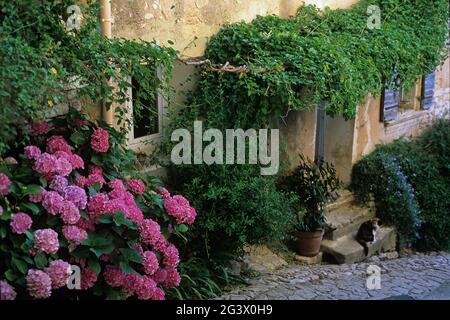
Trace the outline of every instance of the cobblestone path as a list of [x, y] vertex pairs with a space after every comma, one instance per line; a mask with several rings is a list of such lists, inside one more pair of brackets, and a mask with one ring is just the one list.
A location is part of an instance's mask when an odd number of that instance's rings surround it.
[[[266, 274], [250, 280], [250, 285], [245, 287], [237, 288], [218, 299], [254, 300], [252, 299], [326, 300], [355, 299], [382, 299], [394, 296], [407, 295], [415, 299], [420, 299], [450, 280], [450, 252], [440, 252], [423, 255], [415, 255], [389, 260], [383, 260], [373, 256], [371, 261], [348, 265], [292, 265], [271, 274]], [[368, 289], [366, 284], [368, 276], [367, 269], [371, 265], [377, 265], [381, 270], [381, 289]]]

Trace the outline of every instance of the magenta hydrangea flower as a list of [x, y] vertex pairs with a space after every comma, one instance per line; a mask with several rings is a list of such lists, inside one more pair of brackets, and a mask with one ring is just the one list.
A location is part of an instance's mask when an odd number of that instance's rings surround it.
[[63, 194], [64, 190], [68, 185], [68, 181], [65, 177], [61, 176], [57, 175], [59, 176], [55, 176], [51, 181], [49, 185], [49, 188], [59, 193], [59, 194]]
[[95, 226], [94, 221], [90, 220], [87, 220], [83, 218], [80, 218], [78, 222], [77, 221], [76, 226], [87, 231], [94, 232], [95, 232]]
[[0, 300], [4, 301], [5, 300], [15, 300], [15, 299], [17, 295], [14, 289], [7, 281], [3, 280], [1, 280], [0, 283]]
[[70, 146], [62, 136], [53, 136], [47, 139], [47, 149], [46, 147], [47, 152], [52, 154], [58, 151], [62, 151], [68, 153], [66, 154], [70, 154], [72, 153], [71, 148]]
[[161, 288], [157, 287], [154, 292], [152, 299], [155, 300], [165, 300], [165, 293]]
[[86, 290], [92, 288], [95, 284], [97, 280], [97, 274], [89, 268], [84, 268], [81, 273], [81, 288], [82, 290]]
[[107, 131], [102, 128], [97, 128], [93, 133], [91, 136], [91, 146], [93, 150], [100, 153], [104, 153], [108, 151], [109, 149], [109, 135]]
[[77, 178], [75, 178], [73, 179], [73, 183], [77, 186], [81, 188], [84, 188], [86, 184], [86, 177], [82, 176], [81, 176]]
[[34, 236], [34, 247], [39, 251], [51, 254], [56, 254], [59, 248], [58, 234], [53, 230], [49, 228], [46, 229], [40, 229], [35, 231]]
[[166, 188], [162, 187], [158, 190], [158, 191], [162, 197], [164, 199], [169, 198], [171, 196], [169, 192]]
[[21, 212], [18, 213], [13, 215], [10, 222], [10, 226], [13, 233], [20, 234], [22, 234], [26, 232], [30, 228], [32, 224], [32, 220], [30, 216], [28, 214]]
[[[65, 226], [62, 228], [62, 232], [64, 236], [67, 240], [72, 242], [77, 245], [81, 244], [82, 241], [87, 239], [88, 238], [88, 234], [85, 230], [78, 227], [77, 226], [69, 225], [70, 226]], [[80, 221], [82, 220], [81, 218]]]
[[49, 213], [53, 215], [57, 215], [58, 214], [62, 211], [64, 203], [64, 198], [56, 192], [54, 191], [47, 191], [43, 194], [42, 199], [42, 205], [47, 211]]
[[135, 294], [138, 288], [142, 285], [144, 279], [140, 277], [140, 276], [133, 272], [129, 273], [124, 276], [124, 280], [122, 286], [122, 292], [128, 297], [129, 297]]
[[165, 249], [163, 253], [164, 256], [163, 261], [166, 268], [172, 269], [176, 269], [178, 265], [180, 260], [179, 257], [179, 253], [177, 248], [173, 244], [169, 244]]
[[157, 270], [153, 276], [154, 280], [159, 284], [163, 284], [167, 277], [167, 270], [163, 268], [161, 268]]
[[9, 193], [9, 189], [11, 181], [10, 181], [9, 177], [5, 174], [4, 173], [0, 173], [0, 194], [1, 194], [5, 195]]
[[24, 147], [24, 153], [27, 158], [31, 160], [35, 160], [41, 155], [41, 151], [38, 147], [31, 145]]
[[97, 183], [98, 183], [100, 187], [103, 187], [105, 180], [102, 175], [96, 174], [89, 174], [87, 178], [86, 177], [85, 187], [90, 187]]
[[144, 194], [145, 190], [145, 184], [139, 179], [130, 179], [127, 184], [128, 184], [129, 189], [133, 192], [140, 195]]
[[160, 227], [158, 223], [151, 219], [145, 219], [139, 224], [138, 228], [142, 241], [147, 244], [151, 245], [154, 249], [158, 251], [162, 251], [167, 246], [167, 242], [163, 235], [162, 235], [160, 231]]
[[176, 195], [176, 196], [164, 198], [164, 207], [168, 214], [176, 218], [177, 225], [183, 223], [189, 224], [193, 224], [195, 220], [196, 216], [196, 210], [190, 206], [189, 201], [181, 195]]
[[44, 299], [50, 297], [51, 295], [52, 282], [50, 277], [44, 272], [40, 270], [34, 269], [29, 269], [26, 278], [28, 292], [30, 296], [36, 299]]
[[142, 254], [144, 271], [147, 275], [152, 275], [158, 270], [159, 266], [158, 259], [155, 253], [151, 251], [146, 251]]
[[173, 288], [179, 286], [180, 282], [181, 282], [181, 278], [177, 270], [175, 269], [167, 269], [167, 275], [163, 283], [167, 288]]
[[84, 169], [84, 162], [82, 158], [78, 155], [77, 154], [73, 154], [71, 155], [69, 160], [71, 164], [73, 169]]
[[64, 189], [63, 194], [63, 196], [65, 200], [73, 202], [77, 207], [78, 208], [82, 210], [86, 208], [87, 202], [87, 196], [85, 191], [83, 188], [76, 186], [68, 186]]
[[153, 298], [157, 285], [155, 281], [150, 277], [146, 276], [143, 276], [142, 281], [139, 281], [139, 285], [136, 287], [135, 292], [139, 300], [149, 300]]
[[121, 287], [124, 283], [125, 279], [125, 275], [122, 271], [118, 266], [111, 265], [107, 265], [103, 273], [103, 277], [106, 283], [111, 286], [114, 287]]
[[47, 133], [50, 129], [48, 123], [44, 121], [40, 122], [35, 122], [31, 123], [31, 129], [32, 135], [36, 136], [37, 135], [42, 135]]
[[51, 265], [44, 270], [51, 279], [52, 283], [52, 288], [55, 289], [60, 288], [66, 285], [67, 281], [72, 273], [70, 264], [62, 260], [58, 259], [58, 260], [53, 261], [49, 264]]
[[103, 193], [97, 193], [91, 197], [89, 202], [87, 206], [88, 213], [93, 216], [98, 216], [104, 214], [108, 212], [108, 202], [109, 200], [107, 195]]
[[45, 178], [49, 180], [55, 176], [56, 174], [57, 162], [58, 160], [56, 156], [46, 153], [42, 153], [36, 160], [33, 166], [33, 170], [34, 170], [45, 177]]
[[80, 217], [81, 217], [78, 209], [75, 205], [75, 204], [69, 201], [64, 201], [64, 202], [61, 213], [61, 218], [65, 224], [75, 224], [79, 221]]

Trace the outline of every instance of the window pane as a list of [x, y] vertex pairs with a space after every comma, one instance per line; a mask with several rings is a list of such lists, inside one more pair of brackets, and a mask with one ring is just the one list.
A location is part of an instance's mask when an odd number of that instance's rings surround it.
[[139, 112], [135, 114], [133, 109], [133, 117], [134, 139], [149, 135], [154, 134], [159, 132], [159, 122], [158, 105], [157, 96], [153, 97], [153, 99], [140, 97], [138, 98], [140, 88], [139, 82], [132, 78], [132, 96], [133, 108], [139, 105]]

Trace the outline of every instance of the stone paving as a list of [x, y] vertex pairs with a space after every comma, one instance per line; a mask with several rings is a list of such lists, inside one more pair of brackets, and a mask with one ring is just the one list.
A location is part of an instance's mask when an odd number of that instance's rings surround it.
[[[387, 256], [381, 257], [372, 257], [369, 261], [354, 264], [342, 265], [292, 265], [269, 274], [263, 275], [249, 280], [250, 286], [237, 288], [217, 299], [231, 300], [264, 300], [268, 299], [279, 300], [308, 300], [383, 299], [395, 296], [407, 295], [415, 299], [421, 299], [431, 292], [450, 280], [450, 253], [446, 252], [425, 254], [417, 254], [401, 258], [391, 259]], [[367, 269], [371, 265], [377, 265], [381, 270], [381, 288], [369, 290], [366, 285], [368, 276]]]

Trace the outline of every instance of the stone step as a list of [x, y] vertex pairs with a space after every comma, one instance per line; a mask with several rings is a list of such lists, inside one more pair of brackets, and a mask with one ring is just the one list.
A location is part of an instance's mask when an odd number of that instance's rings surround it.
[[362, 223], [371, 219], [375, 216], [375, 209], [372, 207], [360, 207], [353, 205], [346, 204], [345, 205], [326, 213], [327, 225], [325, 232], [324, 239], [335, 240], [339, 238], [357, 231]]
[[[321, 250], [324, 255], [331, 255], [338, 264], [359, 262], [365, 259], [364, 247], [355, 240], [356, 231], [346, 236], [341, 237], [336, 240], [330, 240], [326, 239], [321, 242]], [[368, 245], [369, 250], [367, 258], [380, 252], [391, 251], [395, 250], [396, 240], [396, 234], [394, 229], [390, 227], [384, 226], [381, 227], [376, 236], [377, 240], [373, 243]]]
[[343, 206], [352, 204], [354, 201], [354, 197], [352, 193], [348, 190], [347, 189], [343, 189], [338, 191], [338, 193], [339, 197], [334, 201], [326, 205], [325, 212], [330, 213], [335, 210]]

